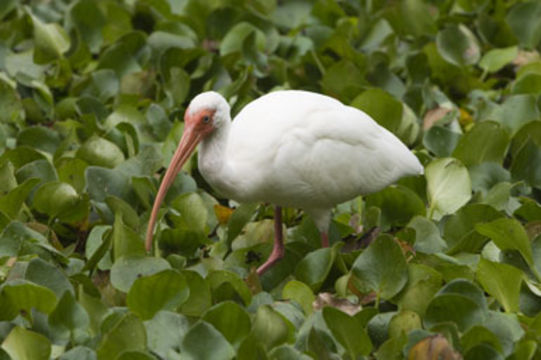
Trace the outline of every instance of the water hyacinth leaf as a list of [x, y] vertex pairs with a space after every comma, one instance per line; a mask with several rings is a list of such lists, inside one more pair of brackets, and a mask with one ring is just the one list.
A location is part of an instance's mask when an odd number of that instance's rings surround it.
[[512, 94], [538, 94], [541, 90], [541, 74], [532, 73], [524, 75], [518, 78], [513, 85], [512, 90]]
[[423, 140], [423, 145], [429, 150], [436, 155], [440, 157], [446, 157], [451, 155], [453, 151], [456, 147], [461, 137], [461, 134], [451, 130], [446, 127], [436, 125], [431, 127], [424, 133]]
[[186, 280], [189, 288], [190, 295], [186, 302], [181, 305], [180, 312], [188, 316], [201, 316], [212, 304], [212, 297], [209, 285], [199, 273], [189, 270], [184, 270], [182, 273]]
[[517, 153], [511, 166], [511, 174], [514, 179], [522, 179], [532, 186], [541, 187], [541, 146], [535, 144], [532, 139], [528, 139], [528, 140]]
[[235, 356], [235, 352], [232, 346], [220, 332], [211, 325], [203, 321], [199, 321], [191, 328], [187, 332], [180, 346], [181, 352], [186, 359], [209, 360], [227, 360], [231, 359]]
[[82, 0], [71, 6], [68, 15], [68, 19], [70, 20], [71, 26], [77, 29], [80, 36], [92, 53], [98, 53], [103, 40], [102, 28], [106, 25], [106, 18], [95, 2], [88, 0]]
[[505, 48], [497, 49], [493, 49], [484, 54], [482, 58], [479, 63], [479, 65], [484, 71], [492, 73], [498, 71], [508, 64], [512, 62], [516, 58], [518, 54], [518, 48], [515, 46]]
[[5, 195], [0, 197], [0, 211], [8, 217], [12, 219], [15, 219], [23, 207], [23, 204], [33, 188], [38, 182], [39, 184], [39, 179], [32, 178], [27, 180], [22, 184], [13, 189]]
[[236, 348], [238, 348], [245, 337], [250, 333], [251, 327], [251, 319], [247, 312], [240, 306], [238, 304], [231, 301], [226, 301], [216, 305], [209, 309], [202, 317], [202, 319], [212, 325], [216, 329], [221, 332], [228, 342]]
[[77, 346], [67, 351], [58, 358], [60, 360], [96, 360], [97, 358], [95, 351], [90, 348], [82, 346]]
[[372, 349], [372, 345], [370, 339], [365, 331], [356, 317], [352, 317], [337, 309], [332, 307], [325, 307], [322, 312], [325, 322], [338, 342], [345, 348], [347, 353], [351, 359], [355, 359], [360, 355], [368, 355]]
[[134, 256], [143, 256], [145, 252], [143, 240], [139, 233], [124, 224], [123, 219], [120, 213], [116, 213], [112, 231], [112, 245], [113, 255], [115, 260], [123, 257]]
[[461, 250], [466, 251], [478, 251], [489, 238], [475, 231], [475, 226], [479, 223], [483, 223], [490, 222], [504, 216], [489, 205], [479, 204], [471, 204], [465, 206], [450, 216], [444, 227], [444, 238], [447, 243], [451, 253], [453, 253]]
[[459, 66], [465, 66], [475, 64], [478, 62], [481, 56], [481, 52], [478, 41], [473, 33], [465, 25], [459, 24], [461, 25], [452, 25], [438, 32], [436, 39], [437, 48], [439, 52], [444, 59], [452, 64]]
[[424, 216], [426, 211], [426, 207], [422, 199], [412, 190], [402, 185], [394, 185], [386, 188], [376, 193], [366, 196], [366, 202], [367, 208], [374, 207], [379, 208], [381, 212], [380, 225], [385, 229], [394, 226], [403, 226], [408, 223], [412, 217], [419, 215]]
[[190, 326], [188, 319], [183, 315], [175, 312], [165, 311], [160, 311], [150, 320], [144, 322], [147, 335], [147, 342], [149, 351], [155, 353], [163, 358], [167, 358], [167, 354], [178, 352], [178, 346], [184, 337]]
[[484, 162], [493, 162], [501, 164], [505, 155], [509, 142], [509, 133], [497, 123], [488, 121], [484, 121], [477, 124], [468, 132], [461, 137], [454, 151], [452, 156], [459, 160], [467, 167], [480, 164]]
[[151, 319], [159, 310], [174, 310], [180, 305], [188, 299], [189, 295], [189, 288], [183, 275], [174, 270], [165, 270], [145, 277], [141, 277], [135, 280], [128, 293], [126, 302], [129, 309], [143, 320]]
[[57, 297], [53, 291], [43, 286], [38, 285], [28, 281], [20, 280], [16, 280], [3, 285], [2, 292], [14, 307], [27, 313], [25, 314], [30, 314], [33, 308], [47, 314], [53, 311], [57, 302]]
[[[390, 299], [400, 291], [405, 285], [408, 278], [406, 261], [399, 245], [391, 238], [391, 237], [383, 235], [379, 237], [364, 251], [357, 257], [352, 267], [353, 273], [358, 279], [361, 285], [361, 292], [366, 293], [374, 290], [379, 298]], [[388, 266], [388, 264], [393, 264], [393, 266]]]
[[483, 235], [488, 237], [502, 250], [518, 250], [520, 253], [529, 265], [533, 265], [533, 258], [531, 245], [527, 234], [521, 223], [514, 219], [502, 218], [483, 224], [477, 224], [475, 227], [476, 231]]
[[294, 280], [290, 280], [284, 287], [282, 291], [282, 298], [287, 299], [295, 300], [303, 309], [306, 316], [310, 315], [313, 311], [312, 305], [315, 299], [315, 296], [311, 288], [304, 283], [300, 281]]
[[419, 315], [424, 316], [428, 304], [441, 287], [443, 282], [443, 277], [439, 272], [428, 266], [420, 264], [409, 263], [408, 266], [408, 281], [405, 287], [398, 295], [397, 304], [399, 305], [399, 309], [415, 311]]
[[292, 336], [292, 325], [280, 314], [268, 305], [263, 305], [258, 308], [254, 319], [252, 323], [252, 335], [269, 350], [277, 346], [289, 341]]
[[476, 324], [482, 322], [486, 316], [487, 309], [484, 297], [481, 291], [472, 284], [464, 280], [455, 280], [439, 291], [429, 304], [426, 310], [424, 321], [426, 326], [431, 327], [444, 322], [454, 322], [462, 332]]
[[70, 41], [68, 36], [62, 27], [58, 24], [54, 23], [46, 24], [37, 17], [32, 14], [30, 14], [33, 24], [34, 38], [35, 44], [34, 59], [37, 64], [43, 64], [59, 58], [70, 48]]
[[206, 225], [208, 216], [208, 212], [200, 195], [196, 193], [189, 193], [181, 195], [171, 202], [171, 206], [180, 213], [180, 216], [172, 215], [172, 220], [175, 225], [175, 228], [184, 228], [194, 230], [194, 231], [205, 232]]
[[528, 1], [523, 3], [519, 3], [512, 7], [510, 11], [506, 16], [506, 20], [515, 35], [519, 39], [520, 44], [528, 48], [535, 48], [541, 39], [539, 29], [541, 29], [541, 4], [535, 1]]
[[124, 35], [120, 38], [111, 46], [101, 54], [98, 64], [98, 69], [113, 69], [121, 79], [123, 76], [134, 72], [141, 71], [141, 66], [140, 61], [144, 60], [145, 54], [148, 50], [146, 42], [146, 38], [143, 32], [134, 31]]
[[215, 301], [219, 299], [223, 301], [231, 297], [238, 296], [241, 298], [245, 305], [247, 305], [251, 302], [252, 296], [250, 290], [245, 282], [235, 273], [227, 271], [213, 271], [207, 276], [206, 280], [210, 288]]
[[507, 312], [516, 312], [519, 308], [519, 301], [520, 289], [522, 282], [522, 272], [518, 269], [510, 265], [494, 262], [481, 258], [478, 267], [476, 275], [479, 282], [483, 287], [485, 291], [497, 299]]
[[446, 249], [447, 246], [444, 240], [441, 238], [439, 230], [436, 225], [430, 220], [424, 217], [416, 216], [408, 223], [408, 227], [415, 230], [415, 237], [414, 250], [429, 253], [433, 253], [440, 252]]
[[120, 164], [125, 160], [125, 156], [117, 145], [107, 140], [100, 137], [93, 137], [83, 144], [83, 145], [77, 152], [77, 156], [89, 164], [108, 168], [112, 168]]
[[74, 288], [67, 276], [59, 267], [47, 262], [40, 258], [34, 258], [29, 262], [25, 272], [25, 279], [31, 281], [36, 284], [43, 286], [53, 291], [59, 300], [64, 294], [66, 292], [74, 293]]
[[27, 146], [32, 147], [35, 149], [54, 154], [61, 142], [61, 136], [56, 132], [46, 127], [42, 126], [36, 126], [34, 127], [30, 127], [23, 130], [18, 134], [17, 140], [18, 144]]
[[512, 136], [513, 136], [525, 125], [540, 118], [541, 113], [536, 102], [536, 97], [530, 94], [519, 94], [508, 96], [499, 108], [492, 114], [491, 119], [497, 121], [510, 131]]
[[170, 268], [169, 264], [165, 259], [153, 257], [135, 256], [129, 256], [116, 259], [111, 270], [110, 277], [111, 275], [111, 284], [119, 290], [127, 293], [130, 289], [135, 280], [141, 276], [151, 275]]
[[250, 220], [253, 216], [258, 204], [240, 204], [231, 215], [228, 220], [227, 225], [228, 230], [227, 235], [227, 244], [230, 246], [232, 242], [241, 232], [243, 228]]
[[9, 334], [2, 344], [2, 348], [8, 353], [11, 359], [30, 360], [45, 360], [49, 359], [51, 352], [51, 343], [49, 339], [41, 334], [31, 331], [19, 326], [15, 326], [9, 333]]
[[38, 211], [53, 217], [66, 215], [67, 212], [72, 212], [74, 208], [81, 199], [74, 188], [69, 184], [56, 181], [54, 182], [49, 182], [42, 185], [35, 193], [33, 201], [33, 207]]
[[119, 317], [114, 323], [107, 333], [104, 334], [97, 349], [97, 354], [99, 359], [112, 360], [116, 359], [122, 352], [130, 351], [145, 350], [147, 342], [147, 338], [145, 328], [142, 322], [137, 316], [128, 313]]
[[90, 322], [89, 317], [85, 309], [77, 302], [72, 293], [67, 291], [60, 299], [54, 311], [49, 315], [49, 323], [52, 328], [62, 331], [68, 332], [68, 337], [70, 332], [74, 336], [75, 330], [86, 331]]
[[377, 121], [381, 125], [399, 137], [398, 129], [400, 128], [403, 111], [403, 107], [400, 101], [391, 96], [390, 94], [383, 90], [376, 88], [365, 91], [353, 100], [351, 106], [358, 108], [365, 112]]
[[471, 181], [467, 170], [461, 162], [453, 158], [443, 158], [431, 162], [425, 169], [430, 207], [429, 212], [429, 217], [436, 219], [436, 220], [447, 214], [451, 214], [459, 209], [469, 201], [471, 197]]
[[307, 284], [312, 290], [317, 291], [321, 286], [329, 273], [334, 262], [335, 254], [332, 248], [322, 248], [309, 253], [299, 262], [295, 270], [295, 275], [298, 280]]

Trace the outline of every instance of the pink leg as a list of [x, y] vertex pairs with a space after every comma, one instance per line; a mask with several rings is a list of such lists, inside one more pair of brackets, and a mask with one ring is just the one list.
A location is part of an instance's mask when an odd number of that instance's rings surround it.
[[260, 277], [264, 273], [283, 257], [285, 252], [283, 241], [282, 224], [282, 210], [280, 206], [275, 206], [274, 222], [274, 226], [275, 236], [273, 249], [270, 255], [266, 261], [257, 269], [257, 273]]
[[327, 232], [322, 232], [321, 235], [321, 243], [323, 248], [329, 247], [329, 240]]

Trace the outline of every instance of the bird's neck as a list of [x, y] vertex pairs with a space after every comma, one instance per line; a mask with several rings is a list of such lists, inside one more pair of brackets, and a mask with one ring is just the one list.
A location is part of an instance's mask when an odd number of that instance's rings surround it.
[[222, 125], [201, 142], [198, 154], [198, 167], [203, 176], [210, 185], [220, 192], [224, 193], [228, 193], [228, 189], [229, 185], [232, 181], [232, 173], [226, 157], [230, 131], [231, 121], [225, 121]]

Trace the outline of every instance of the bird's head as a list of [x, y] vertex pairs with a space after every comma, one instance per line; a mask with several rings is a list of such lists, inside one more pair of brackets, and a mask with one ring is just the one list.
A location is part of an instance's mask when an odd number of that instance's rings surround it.
[[184, 119], [185, 125], [183, 134], [179, 144], [171, 160], [171, 162], [165, 174], [155, 199], [147, 230], [146, 239], [146, 247], [147, 251], [151, 249], [153, 229], [159, 209], [167, 191], [173, 182], [178, 173], [194, 151], [198, 144], [223, 125], [230, 120], [229, 116], [230, 108], [228, 103], [220, 94], [211, 91], [202, 93], [195, 97], [190, 103], [185, 113]]

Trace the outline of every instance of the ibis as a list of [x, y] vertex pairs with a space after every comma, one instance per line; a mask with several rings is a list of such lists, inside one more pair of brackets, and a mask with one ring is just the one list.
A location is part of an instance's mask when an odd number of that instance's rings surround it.
[[376, 192], [395, 182], [401, 177], [423, 174], [423, 167], [415, 155], [397, 137], [359, 109], [346, 105], [331, 97], [311, 92], [298, 90], [281, 90], [264, 95], [247, 104], [232, 121], [229, 104], [219, 93], [210, 91], [199, 94], [190, 103], [185, 112], [184, 120], [185, 124], [183, 135], [160, 185], [151, 213], [146, 236], [147, 252], [152, 246], [153, 231], [161, 203], [174, 179], [199, 144], [198, 157], [198, 169], [207, 182], [221, 195], [241, 203], [265, 202], [275, 205], [275, 235], [273, 248], [269, 258], [256, 270], [259, 275], [264, 273], [285, 255], [281, 211], [282, 207], [300, 208], [312, 217], [321, 235], [321, 242], [323, 247], [329, 246], [328, 233], [332, 210], [335, 205], [365, 194]]

